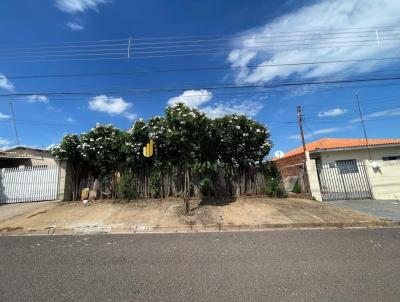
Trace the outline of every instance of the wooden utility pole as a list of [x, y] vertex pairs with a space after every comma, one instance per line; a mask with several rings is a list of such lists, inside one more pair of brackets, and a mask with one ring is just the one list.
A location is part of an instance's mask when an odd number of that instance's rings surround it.
[[306, 146], [305, 141], [303, 128], [302, 124], [303, 118], [302, 110], [300, 105], [298, 105], [297, 108], [297, 112], [298, 122], [300, 130], [300, 132], [303, 148], [304, 154], [306, 151]]
[[361, 121], [364, 134], [365, 139], [368, 152], [369, 156], [369, 160], [371, 160], [371, 153], [369, 145], [369, 143], [365, 127], [363, 115], [361, 109], [361, 108], [357, 91], [356, 90], [355, 94], [357, 102], [358, 109], [360, 117], [360, 121]]
[[302, 122], [303, 124], [303, 117], [302, 110], [300, 105], [298, 105], [296, 109], [297, 109], [298, 125], [299, 123], [300, 134], [302, 142], [304, 155], [305, 160], [304, 165], [304, 175], [302, 178], [302, 187], [301, 191], [304, 192], [310, 192], [309, 181], [308, 173], [307, 168], [307, 163], [306, 163], [308, 159], [304, 135], [303, 127]]

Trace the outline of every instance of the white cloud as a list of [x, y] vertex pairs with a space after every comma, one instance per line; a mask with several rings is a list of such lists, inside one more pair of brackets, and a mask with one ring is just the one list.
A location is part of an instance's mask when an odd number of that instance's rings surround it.
[[122, 114], [124, 115], [123, 116], [132, 121], [137, 119], [137, 114], [133, 113], [126, 112]]
[[[373, 118], [386, 117], [396, 116], [400, 116], [400, 108], [392, 108], [394, 109], [390, 109], [379, 111], [364, 115], [362, 119], [366, 120]], [[350, 119], [349, 123], [356, 123], [361, 121], [360, 118]]]
[[400, 114], [400, 108], [393, 108], [395, 109], [390, 109], [376, 112], [366, 115], [367, 118], [383, 117], [392, 116], [399, 116]]
[[[307, 139], [310, 138], [314, 138], [319, 135], [324, 134], [334, 133], [347, 130], [351, 128], [352, 127], [333, 127], [331, 128], [324, 128], [310, 132], [311, 133], [307, 133], [303, 136]], [[287, 138], [295, 140], [300, 140], [302, 136], [298, 135], [292, 135]]]
[[10, 144], [10, 141], [4, 138], [1, 138], [0, 136], [0, 146], [4, 146]]
[[75, 22], [70, 22], [66, 23], [66, 26], [72, 31], [80, 31], [84, 29], [84, 26]]
[[183, 103], [188, 106], [197, 108], [211, 118], [221, 117], [222, 116], [232, 114], [244, 114], [250, 117], [254, 117], [263, 107], [262, 103], [257, 101], [249, 100], [236, 100], [225, 102], [219, 102], [205, 106], [203, 105], [208, 103], [212, 100], [213, 96], [212, 92], [202, 89], [200, 90], [188, 90], [181, 94], [180, 96], [174, 97], [168, 100], [168, 105], [172, 105], [178, 103]]
[[[278, 66], [259, 66], [263, 65], [275, 65], [291, 63], [367, 58], [388, 57], [399, 54], [400, 40], [384, 41], [390, 39], [384, 34], [397, 34], [398, 31], [382, 32], [380, 46], [375, 41], [375, 30], [361, 33], [343, 34], [337, 28], [349, 29], [354, 28], [379, 28], [396, 25], [400, 14], [400, 1], [384, 0], [379, 1], [373, 0], [325, 0], [306, 6], [288, 14], [284, 15], [261, 27], [249, 30], [232, 41], [234, 46], [228, 57], [232, 67], [242, 67], [236, 69], [236, 81], [240, 83], [253, 83], [266, 82], [276, 79], [283, 79], [296, 77], [305, 78], [324, 77], [346, 73], [357, 74], [375, 70], [392, 61], [352, 62], [329, 64]], [[318, 39], [322, 36], [314, 36], [317, 29], [331, 30], [331, 34], [323, 36], [326, 40]], [[368, 44], [351, 42], [369, 40]], [[333, 48], [330, 46], [347, 46]]]
[[219, 103], [201, 108], [199, 109], [206, 114], [211, 118], [221, 117], [222, 116], [235, 113], [238, 114], [242, 113], [250, 117], [254, 117], [263, 107], [261, 103], [253, 101], [232, 101], [234, 102]]
[[11, 81], [9, 81], [5, 75], [1, 74], [0, 75], [0, 88], [9, 91], [13, 91], [15, 87], [14, 86]]
[[27, 102], [32, 103], [40, 102], [43, 103], [48, 103], [48, 101], [49, 101], [47, 97], [43, 95], [31, 95], [26, 97]]
[[131, 103], [127, 102], [122, 98], [111, 97], [104, 95], [100, 95], [95, 97], [89, 101], [89, 109], [94, 111], [98, 111], [107, 113], [111, 115], [121, 115], [131, 120], [136, 118], [136, 115], [128, 112], [128, 110], [132, 107]]
[[58, 8], [62, 11], [69, 13], [82, 13], [86, 11], [87, 10], [93, 10], [97, 11], [100, 4], [105, 4], [109, 2], [108, 0], [55, 0], [55, 3], [57, 7]]
[[328, 117], [339, 116], [344, 114], [347, 113], [347, 109], [335, 108], [334, 109], [326, 110], [327, 111], [322, 111], [318, 113], [318, 117], [322, 118], [324, 117]]
[[73, 118], [69, 117], [65, 120], [69, 123], [75, 123], [75, 120]]
[[197, 107], [203, 104], [208, 102], [212, 99], [213, 95], [212, 92], [202, 89], [200, 90], [188, 90], [183, 92], [180, 96], [174, 97], [168, 100], [168, 105], [172, 105], [178, 103], [182, 103], [190, 107]]
[[48, 110], [56, 112], [62, 112], [62, 109], [60, 108], [55, 107], [50, 105], [50, 106], [47, 107]]
[[4, 114], [0, 112], [0, 121], [3, 120], [7, 120], [11, 118], [11, 116], [9, 115]]

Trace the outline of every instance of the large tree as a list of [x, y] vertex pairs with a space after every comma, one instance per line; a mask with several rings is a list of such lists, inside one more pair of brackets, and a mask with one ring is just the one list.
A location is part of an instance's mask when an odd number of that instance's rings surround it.
[[110, 124], [106, 125], [96, 124], [95, 128], [92, 128], [89, 132], [81, 134], [81, 143], [82, 155], [87, 162], [93, 174], [93, 176], [102, 178], [107, 175], [111, 175], [111, 197], [116, 198], [116, 172], [121, 170], [125, 165], [126, 155], [122, 147], [125, 143], [126, 136], [124, 132]]

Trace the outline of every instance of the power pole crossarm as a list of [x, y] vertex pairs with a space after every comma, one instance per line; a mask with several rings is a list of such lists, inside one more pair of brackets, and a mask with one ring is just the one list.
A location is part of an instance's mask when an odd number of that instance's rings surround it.
[[131, 37], [129, 37], [128, 42], [127, 57], [129, 60], [131, 56], [131, 54], [130, 56], [131, 52], [131, 39], [132, 41]]

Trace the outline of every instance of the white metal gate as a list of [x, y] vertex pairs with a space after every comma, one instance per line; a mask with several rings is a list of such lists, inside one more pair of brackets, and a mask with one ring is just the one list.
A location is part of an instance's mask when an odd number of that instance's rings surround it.
[[324, 201], [336, 200], [367, 199], [372, 199], [371, 189], [364, 163], [356, 160], [341, 160], [325, 164], [317, 163], [317, 169], [322, 199]]
[[0, 203], [11, 203], [28, 202], [49, 200], [53, 200], [57, 199], [59, 175], [59, 170], [58, 166], [52, 166], [50, 167], [31, 167], [9, 168], [0, 170]]

